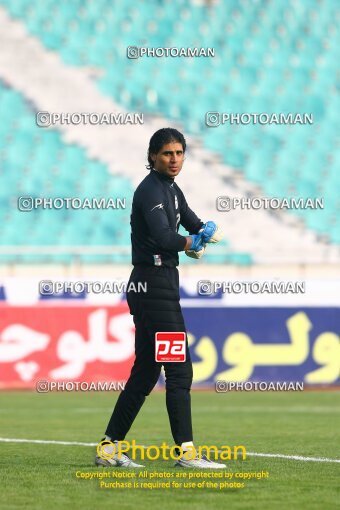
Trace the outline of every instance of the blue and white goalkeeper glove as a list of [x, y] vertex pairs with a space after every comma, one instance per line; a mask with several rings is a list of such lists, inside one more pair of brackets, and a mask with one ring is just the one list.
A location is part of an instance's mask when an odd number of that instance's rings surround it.
[[197, 259], [201, 258], [203, 256], [205, 249], [206, 245], [203, 241], [202, 233], [203, 235], [203, 230], [201, 229], [198, 234], [189, 235], [191, 236], [192, 242], [190, 249], [185, 251], [185, 254], [189, 257]]
[[202, 257], [205, 251], [206, 247], [206, 243], [216, 243], [222, 240], [223, 235], [220, 229], [216, 223], [212, 221], [208, 221], [203, 225], [198, 234], [193, 235], [189, 236], [192, 238], [192, 245], [190, 249], [185, 252], [187, 256], [193, 258], [198, 259]]
[[221, 231], [221, 230], [216, 223], [212, 221], [208, 221], [203, 225], [201, 230], [200, 231], [204, 243], [216, 243], [222, 240], [223, 235]]

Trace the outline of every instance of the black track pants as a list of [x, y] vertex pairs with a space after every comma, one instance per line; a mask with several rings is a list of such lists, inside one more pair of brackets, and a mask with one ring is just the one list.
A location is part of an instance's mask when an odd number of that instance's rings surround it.
[[[179, 302], [179, 279], [177, 267], [171, 268], [161, 266], [136, 266], [131, 273], [130, 282], [147, 282], [147, 293], [139, 293], [131, 291], [127, 292], [127, 301], [136, 326], [135, 343], [135, 352], [136, 358], [124, 390], [121, 392], [106, 430], [106, 434], [114, 440], [123, 440], [128, 432], [143, 403], [156, 384], [160, 375], [161, 363], [155, 363], [155, 333], [164, 331], [185, 332], [184, 320]], [[192, 432], [190, 391], [193, 375], [189, 349], [186, 341], [186, 361], [164, 363], [164, 367], [166, 379], [166, 403], [172, 434], [176, 445], [193, 440]]]

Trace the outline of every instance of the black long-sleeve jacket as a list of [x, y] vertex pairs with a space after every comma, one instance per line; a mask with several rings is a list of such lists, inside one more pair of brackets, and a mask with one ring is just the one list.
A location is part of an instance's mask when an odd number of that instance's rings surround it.
[[183, 251], [186, 244], [186, 238], [178, 233], [179, 223], [191, 234], [197, 234], [203, 223], [189, 207], [183, 193], [173, 179], [152, 169], [139, 185], [135, 191], [133, 199], [131, 218], [132, 265], [154, 265], [177, 266], [179, 262], [178, 252]]

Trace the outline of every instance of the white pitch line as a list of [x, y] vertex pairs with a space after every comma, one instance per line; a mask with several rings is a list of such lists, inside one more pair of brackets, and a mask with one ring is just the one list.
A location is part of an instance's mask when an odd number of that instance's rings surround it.
[[98, 443], [73, 442], [67, 441], [45, 440], [24, 439], [10, 438], [4, 438], [0, 437], [0, 442], [21, 443], [25, 443], [46, 444], [52, 444], [67, 445], [74, 446], [72, 445], [81, 446], [96, 446]]
[[[325, 458], [311, 457], [307, 457], [295, 455], [273, 454], [249, 452], [246, 452], [247, 455], [260, 457], [273, 458], [281, 458], [289, 460], [293, 460], [309, 462], [319, 462], [340, 463], [340, 459]], [[4, 438], [0, 437], [0, 442], [17, 443], [47, 444], [53, 444], [73, 446], [95, 446], [99, 443], [72, 442], [70, 441], [44, 440], [25, 439], [13, 438]], [[147, 448], [147, 446], [143, 445], [135, 445], [143, 448]]]
[[273, 454], [256, 453], [247, 451], [246, 454], [252, 456], [262, 457], [277, 458], [281, 458], [291, 460], [295, 460], [309, 462], [323, 462], [340, 463], [340, 459], [321, 458], [315, 457], [307, 457], [295, 455]]

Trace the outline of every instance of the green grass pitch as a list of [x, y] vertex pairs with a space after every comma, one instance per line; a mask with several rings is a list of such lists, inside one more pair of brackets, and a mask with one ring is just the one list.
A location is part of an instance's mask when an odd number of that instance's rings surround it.
[[[340, 463], [303, 461], [271, 457], [247, 456], [246, 460], [227, 461], [227, 471], [238, 472], [269, 471], [269, 479], [246, 481], [243, 489], [186, 488], [154, 489], [105, 489], [99, 487], [100, 479], [87, 480], [75, 477], [77, 472], [109, 471], [115, 468], [96, 468], [93, 463], [95, 447], [88, 446], [51, 444], [17, 443], [0, 441], [1, 488], [0, 509], [99, 509], [130, 509], [145, 508], [149, 510], [166, 508], [217, 509], [242, 509], [249, 510], [284, 509], [333, 510], [340, 507]], [[237, 392], [222, 394], [192, 391], [194, 435], [195, 445], [244, 445], [249, 452], [295, 455], [306, 457], [340, 459], [340, 395], [339, 391], [275, 392]], [[0, 437], [93, 443], [101, 439], [117, 397], [116, 393], [81, 392], [39, 394], [32, 392], [4, 392], [0, 393]], [[164, 391], [156, 391], [148, 397], [127, 438], [143, 445], [166, 443], [173, 446], [166, 410]], [[174, 477], [179, 471], [191, 471], [173, 467], [173, 461], [156, 461], [144, 460], [147, 471], [172, 472]], [[102, 479], [108, 482], [116, 479]]]

